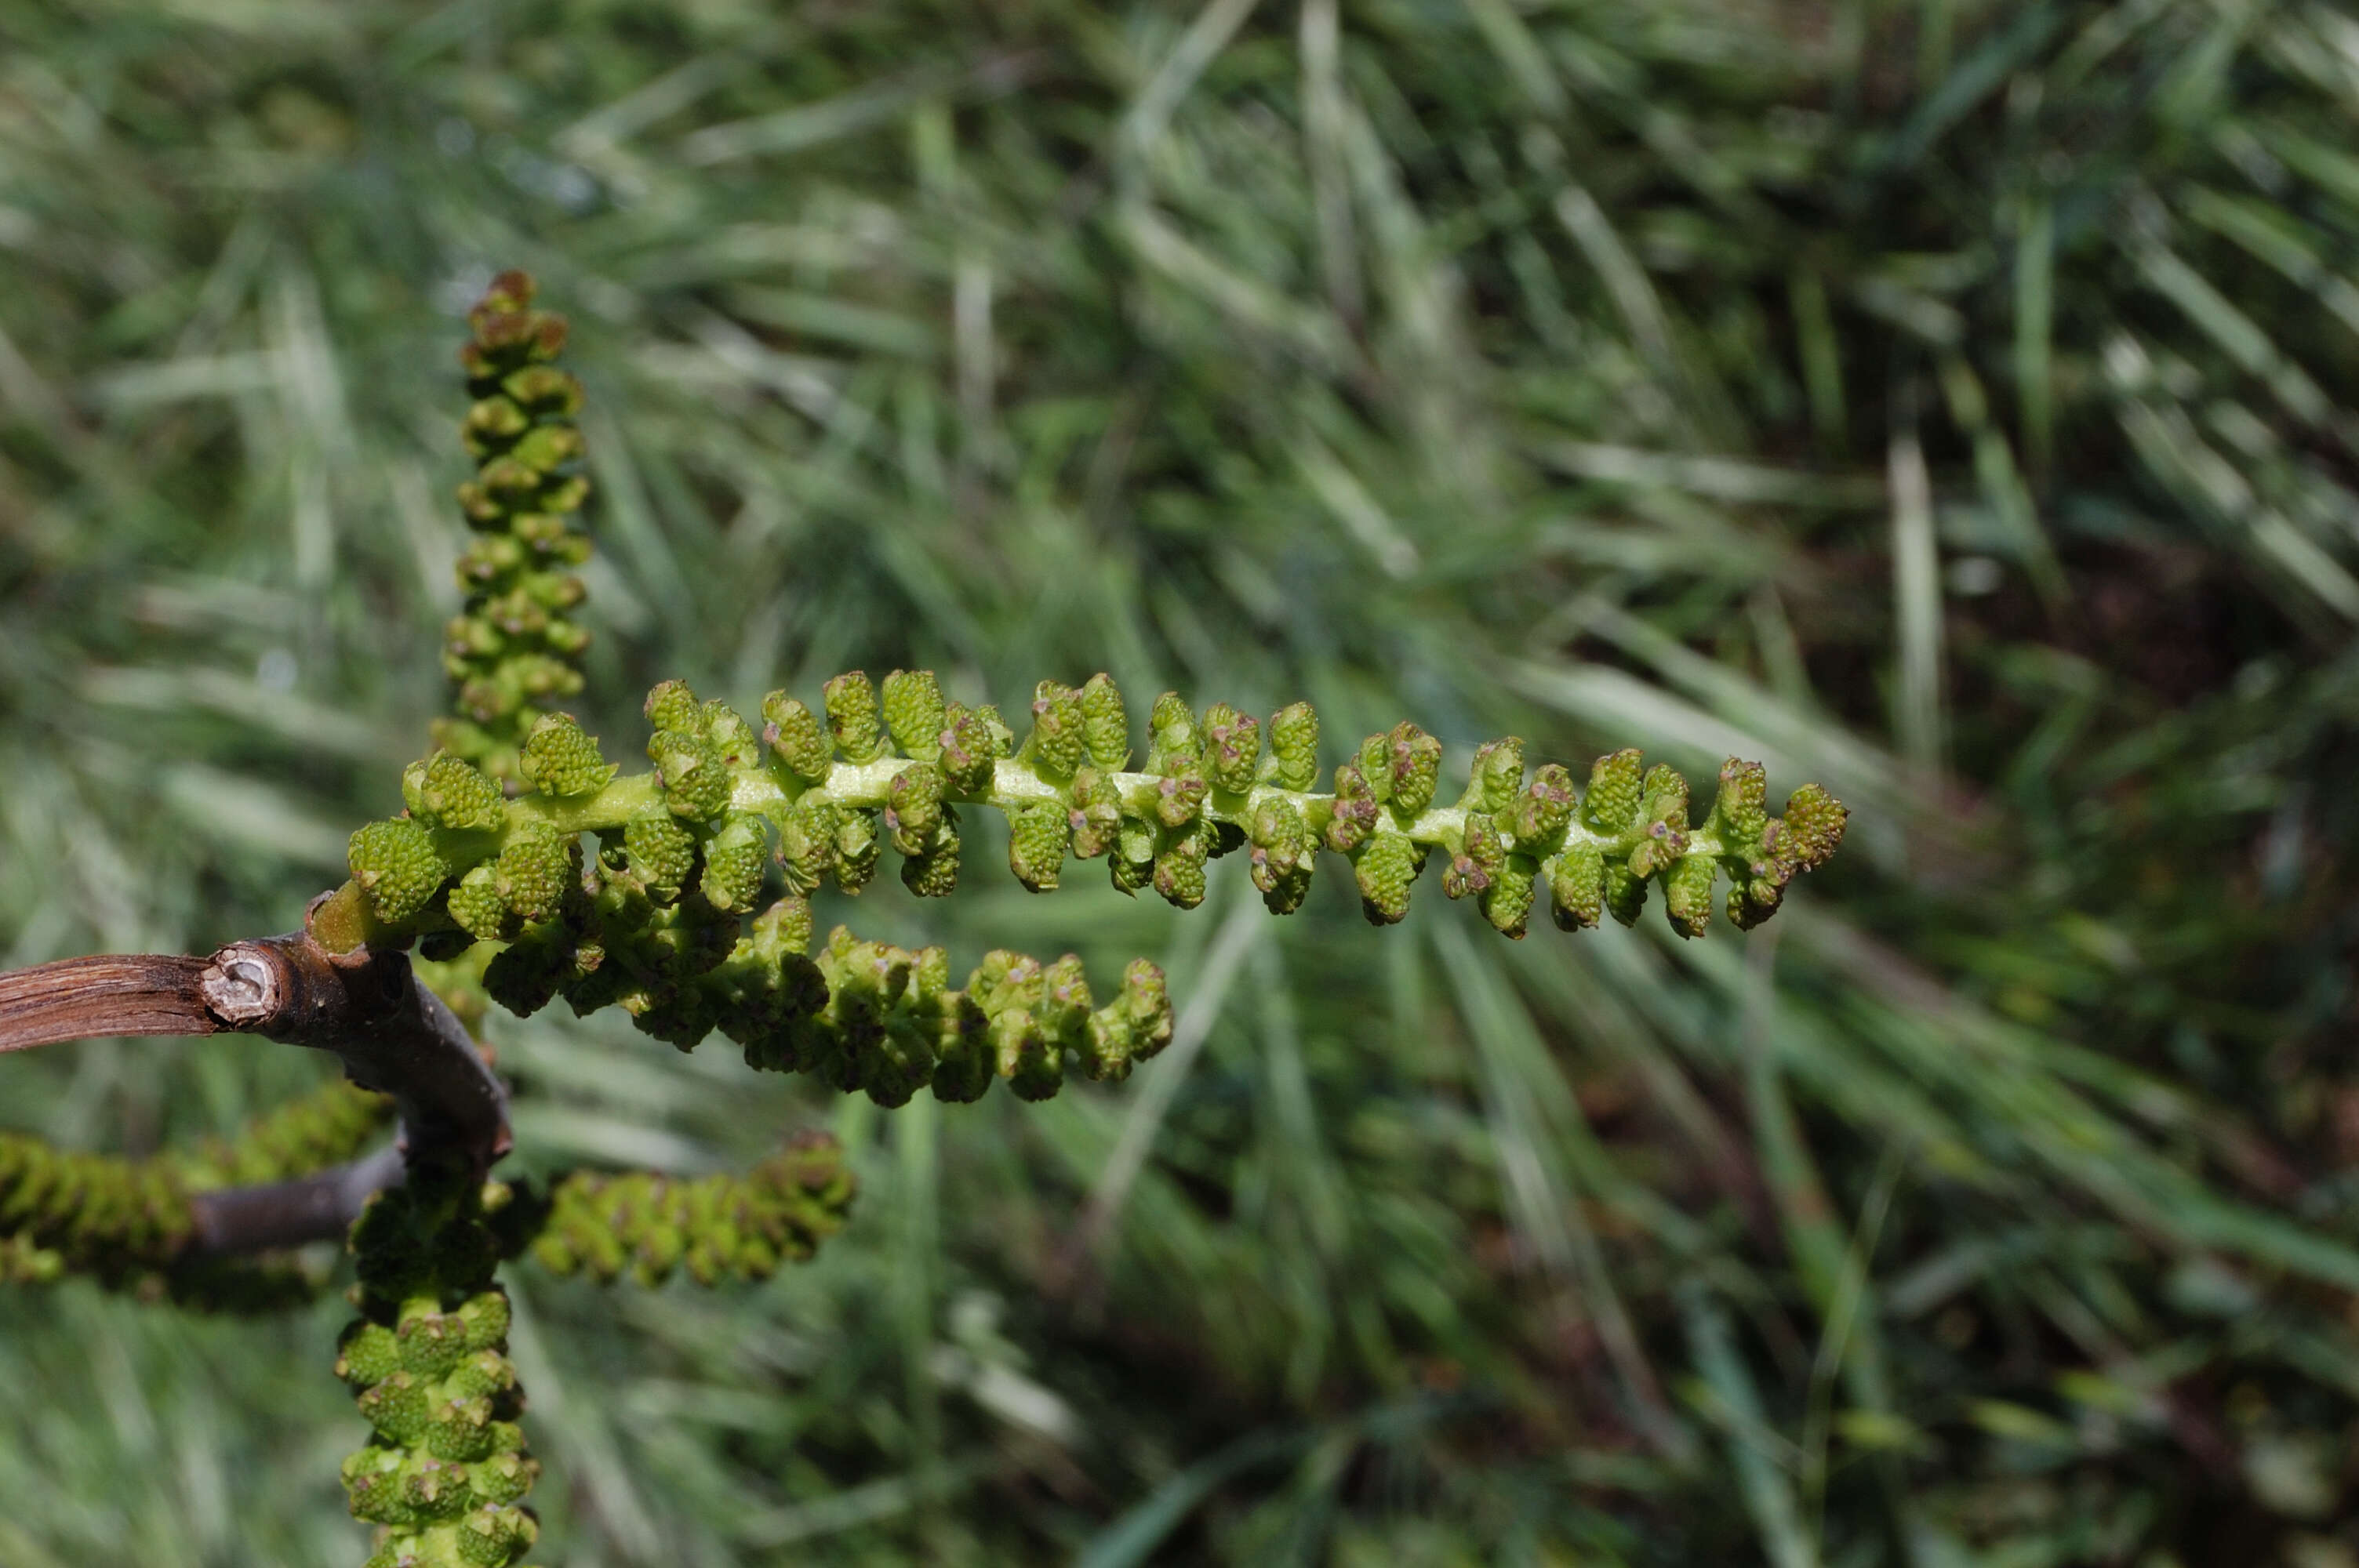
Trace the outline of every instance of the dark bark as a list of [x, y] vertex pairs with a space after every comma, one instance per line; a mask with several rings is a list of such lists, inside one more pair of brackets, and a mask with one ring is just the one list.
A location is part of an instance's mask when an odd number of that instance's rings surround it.
[[187, 1249], [198, 1256], [236, 1255], [342, 1238], [371, 1195], [401, 1181], [405, 1170], [399, 1147], [390, 1145], [366, 1157], [282, 1183], [213, 1190], [194, 1195], [190, 1201], [195, 1226]]
[[109, 956], [68, 959], [0, 975], [0, 1053], [80, 1038], [240, 1032], [334, 1054], [353, 1083], [392, 1097], [402, 1126], [398, 1145], [372, 1156], [288, 1182], [195, 1194], [191, 1252], [213, 1255], [265, 1250], [341, 1236], [370, 1195], [402, 1179], [406, 1169], [426, 1162], [480, 1180], [510, 1146], [505, 1089], [461, 1023], [414, 973], [407, 954], [387, 948], [331, 952], [307, 930], [231, 944], [210, 957]]

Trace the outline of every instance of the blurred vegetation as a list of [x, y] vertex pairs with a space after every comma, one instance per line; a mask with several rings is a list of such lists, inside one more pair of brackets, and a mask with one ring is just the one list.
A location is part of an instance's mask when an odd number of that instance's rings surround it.
[[[2359, 710], [2359, 22], [2326, 3], [1432, 0], [810, 5], [10, 3], [0, 32], [0, 959], [211, 945], [291, 925], [441, 707], [434, 631], [454, 604], [457, 312], [497, 265], [528, 266], [574, 322], [597, 476], [592, 727], [637, 743], [636, 693], [674, 674], [743, 702], [854, 665], [933, 665], [968, 701], [1107, 668], [1132, 692], [1323, 708], [1334, 746], [1407, 714], [1463, 750], [1498, 731], [1573, 762], [1630, 741], [1706, 774], [1730, 752], [1830, 785], [1856, 811], [1847, 852], [1764, 931], [1680, 945], [1660, 925], [1505, 945], [1439, 898], [1378, 934], [1331, 874], [1302, 920], [1266, 920], [1233, 863], [1192, 916], [1091, 886], [1029, 900], [977, 848], [968, 890], [939, 905], [880, 886], [856, 910], [864, 935], [1165, 961], [1185, 1012], [1180, 1045], [1119, 1091], [878, 1114], [595, 1023], [494, 1021], [527, 1167], [744, 1168], [798, 1128], [831, 1123], [858, 1153], [862, 1206], [817, 1261], [758, 1289], [608, 1291], [514, 1271], [551, 1563], [1176, 1563], [2343, 1565], [2359, 1562], [2359, 1226], [2353, 1221], [2354, 711]], [[356, 1561], [333, 1466], [356, 1424], [328, 1368], [340, 1303], [277, 1323], [192, 1319], [72, 1286], [0, 1299], [0, 1558], [14, 1565]], [[131, 1041], [7, 1062], [0, 1122], [134, 1151], [218, 1131], [324, 1071], [266, 1043]]]

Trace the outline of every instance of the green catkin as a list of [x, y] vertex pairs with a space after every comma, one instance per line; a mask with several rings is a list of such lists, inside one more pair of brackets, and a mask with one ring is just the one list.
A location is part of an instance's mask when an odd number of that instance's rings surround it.
[[460, 508], [475, 536], [457, 566], [465, 605], [444, 631], [443, 661], [458, 712], [435, 726], [436, 744], [498, 779], [517, 777], [519, 748], [542, 711], [581, 691], [579, 660], [590, 639], [569, 614], [584, 598], [580, 579], [571, 573], [590, 556], [590, 543], [574, 520], [591, 488], [580, 470], [581, 440], [572, 422], [581, 404], [580, 384], [552, 364], [566, 341], [564, 319], [532, 308], [533, 285], [524, 274], [501, 274], [470, 316], [472, 340], [461, 352], [473, 405], [462, 425], [462, 441], [477, 465], [476, 476], [458, 490]]
[[857, 1188], [835, 1139], [810, 1132], [742, 1176], [719, 1174], [686, 1180], [643, 1173], [607, 1175], [578, 1173], [557, 1183], [548, 1195], [546, 1217], [529, 1245], [532, 1260], [560, 1276], [584, 1273], [604, 1284], [626, 1276], [641, 1285], [657, 1286], [682, 1269], [700, 1284], [766, 1279], [784, 1263], [809, 1260], [821, 1241], [840, 1229]]
[[[858, 893], [889, 840], [905, 886], [924, 897], [950, 893], [961, 872], [960, 810], [995, 809], [1008, 816], [1010, 871], [1034, 892], [1057, 887], [1066, 854], [1106, 859], [1114, 886], [1191, 908], [1206, 898], [1210, 861], [1242, 848], [1266, 907], [1282, 915], [1302, 907], [1321, 852], [1344, 854], [1371, 922], [1403, 920], [1415, 880], [1437, 850], [1446, 894], [1473, 900], [1495, 930], [1521, 938], [1545, 886], [1552, 921], [1566, 931], [1636, 919], [1654, 881], [1680, 935], [1701, 935], [1723, 873], [1729, 920], [1745, 929], [1771, 917], [1795, 877], [1825, 862], [1843, 839], [1845, 808], [1810, 784], [1771, 816], [1762, 767], [1732, 758], [1699, 825], [1681, 775], [1625, 749], [1596, 759], [1584, 791], [1560, 763], [1527, 772], [1519, 739], [1480, 745], [1454, 805], [1442, 804], [1440, 741], [1410, 722], [1367, 738], [1319, 794], [1321, 721], [1306, 702], [1258, 720], [1222, 703], [1199, 715], [1171, 691], [1154, 702], [1138, 772], [1123, 697], [1109, 676], [1036, 687], [1021, 747], [995, 708], [948, 703], [933, 673], [895, 669], [876, 690], [859, 670], [827, 681], [818, 711], [783, 691], [766, 697], [758, 733], [734, 709], [668, 680], [647, 697], [648, 773], [624, 777], [572, 718], [549, 709], [579, 689], [582, 536], [578, 383], [553, 366], [564, 323], [532, 308], [530, 280], [505, 274], [471, 317], [464, 441], [479, 470], [460, 498], [476, 538], [459, 568], [469, 597], [444, 645], [459, 712], [400, 780], [406, 816], [364, 827], [349, 844], [353, 888], [377, 923], [453, 960], [476, 940], [506, 944], [480, 970], [482, 993], [525, 1015], [562, 995], [578, 1014], [620, 1007], [641, 1032], [686, 1050], [718, 1030], [759, 1070], [796, 1072], [883, 1104], [977, 1101], [1000, 1079], [1026, 1100], [1055, 1095], [1069, 1073], [1117, 1081], [1170, 1043], [1173, 1017], [1162, 970], [1136, 959], [1100, 1006], [1078, 959], [994, 951], [955, 989], [947, 953], [862, 940], [839, 925], [815, 951], [810, 896], [827, 881]], [[536, 1473], [514, 1421], [522, 1402], [506, 1353], [507, 1303], [491, 1279], [500, 1248], [600, 1280], [761, 1280], [840, 1226], [853, 1186], [832, 1141], [804, 1140], [744, 1176], [571, 1175], [539, 1200], [419, 1163], [405, 1185], [378, 1195], [353, 1229], [362, 1317], [344, 1336], [339, 1365], [374, 1433], [343, 1470], [353, 1514], [383, 1527], [374, 1568], [514, 1563], [536, 1533], [520, 1503]], [[73, 1267], [216, 1300], [261, 1300], [283, 1286], [265, 1270], [240, 1277], [183, 1260], [193, 1192], [219, 1181], [267, 1180], [346, 1156], [384, 1121], [383, 1104], [333, 1097], [192, 1162], [110, 1162], [0, 1135], [0, 1278], [49, 1278]], [[761, 906], [772, 860], [787, 895]]]
[[507, 1351], [508, 1300], [491, 1279], [499, 1251], [485, 1217], [485, 1188], [462, 1173], [426, 1168], [372, 1198], [352, 1231], [361, 1316], [343, 1331], [337, 1367], [372, 1430], [368, 1444], [343, 1461], [342, 1478], [353, 1517], [383, 1527], [368, 1568], [435, 1563], [504, 1565], [518, 1562], [538, 1535], [536, 1520], [521, 1504], [538, 1473], [516, 1422], [524, 1402]]

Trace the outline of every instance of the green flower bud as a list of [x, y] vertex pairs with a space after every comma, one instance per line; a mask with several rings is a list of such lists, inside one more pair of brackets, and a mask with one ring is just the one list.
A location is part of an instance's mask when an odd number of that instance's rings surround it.
[[1606, 910], [1624, 926], [1634, 925], [1643, 909], [1647, 896], [1647, 884], [1646, 879], [1625, 865], [1608, 861], [1603, 867], [1603, 900]]
[[399, 1343], [390, 1327], [357, 1319], [342, 1331], [335, 1370], [337, 1377], [357, 1387], [369, 1387], [383, 1381], [399, 1368]]
[[1218, 704], [1205, 712], [1203, 732], [1206, 743], [1206, 762], [1212, 784], [1224, 791], [1242, 794], [1255, 786], [1260, 756], [1260, 728], [1257, 720], [1225, 704]]
[[1192, 909], [1201, 903], [1207, 892], [1206, 866], [1212, 844], [1206, 834], [1197, 831], [1171, 835], [1154, 861], [1153, 884], [1156, 891], [1177, 908]]
[[1462, 804], [1468, 809], [1496, 813], [1511, 809], [1523, 784], [1524, 748], [1521, 739], [1510, 737], [1483, 743], [1476, 751], [1470, 771], [1469, 785]]
[[1672, 925], [1682, 937], [1690, 938], [1705, 935], [1710, 925], [1713, 888], [1717, 868], [1712, 858], [1693, 854], [1674, 862], [1664, 878], [1667, 913]]
[[1073, 853], [1081, 859], [1094, 859], [1113, 849], [1121, 829], [1120, 792], [1113, 775], [1089, 764], [1077, 771], [1071, 789], [1075, 804], [1070, 815]]
[[660, 683], [650, 690], [644, 703], [643, 711], [652, 729], [658, 730], [670, 730], [697, 734], [701, 730], [701, 704], [687, 683], [675, 678]]
[[1251, 849], [1252, 881], [1273, 914], [1293, 914], [1307, 895], [1316, 848], [1299, 813], [1290, 802], [1278, 797], [1258, 803], [1247, 830]]
[[1766, 770], [1762, 764], [1729, 758], [1721, 770], [1719, 789], [1707, 822], [1709, 829], [1721, 837], [1724, 849], [1742, 854], [1759, 844], [1767, 827]]
[[1337, 767], [1334, 779], [1334, 803], [1325, 834], [1326, 845], [1334, 852], [1349, 854], [1357, 849], [1375, 829], [1379, 806], [1366, 775], [1354, 764], [1347, 763]]
[[1549, 763], [1536, 771], [1528, 786], [1514, 796], [1508, 808], [1511, 831], [1517, 846], [1543, 850], [1558, 842], [1570, 821], [1576, 800], [1571, 773], [1561, 764]]
[[480, 940], [505, 941], [514, 937], [519, 923], [499, 892], [494, 866], [486, 863], [473, 868], [451, 888], [445, 903], [451, 918], [470, 935]]
[[921, 762], [932, 762], [938, 758], [947, 715], [946, 704], [933, 672], [896, 670], [887, 675], [883, 684], [882, 701], [884, 719], [895, 743], [903, 754]]
[[695, 841], [691, 834], [670, 816], [646, 813], [632, 818], [625, 826], [624, 840], [632, 872], [658, 902], [670, 902], [684, 887], [694, 866]]
[[1082, 710], [1079, 693], [1054, 681], [1038, 682], [1031, 707], [1032, 728], [1019, 752], [1019, 758], [1032, 764], [1043, 776], [1060, 782], [1070, 777], [1086, 754]]
[[734, 771], [748, 771], [758, 764], [762, 743], [749, 724], [729, 705], [717, 699], [703, 703], [700, 708], [701, 731], [721, 752], [725, 764]]
[[594, 738], [589, 736], [569, 714], [550, 713], [538, 718], [527, 738], [520, 757], [520, 772], [527, 782], [543, 795], [564, 799], [594, 795], [614, 777], [619, 769], [606, 762]]
[[1191, 758], [1181, 758], [1178, 764], [1180, 771], [1166, 775], [1158, 781], [1156, 808], [1159, 819], [1167, 828], [1180, 828], [1196, 820], [1209, 791], [1209, 784], [1197, 762]]
[[1817, 784], [1807, 784], [1788, 796], [1776, 849], [1803, 870], [1812, 870], [1828, 860], [1841, 843], [1847, 820], [1847, 809]]
[[801, 702], [782, 691], [773, 691], [764, 699], [763, 711], [766, 722], [762, 740], [779, 764], [794, 776], [810, 784], [823, 781], [831, 771], [832, 744], [818, 719]]
[[1067, 847], [1070, 824], [1067, 809], [1051, 801], [1022, 804], [1009, 811], [1010, 839], [1009, 862], [1011, 871], [1028, 891], [1042, 892], [1056, 889]]
[[533, 925], [557, 917], [568, 889], [575, 882], [574, 840], [540, 823], [523, 830], [502, 849], [495, 864], [494, 886], [504, 904], [521, 920]]
[[1519, 939], [1526, 934], [1529, 914], [1535, 901], [1537, 867], [1528, 857], [1515, 854], [1491, 874], [1489, 885], [1480, 893], [1479, 907], [1493, 927], [1511, 938]]
[[352, 835], [348, 846], [348, 863], [353, 876], [378, 920], [395, 926], [408, 922], [425, 907], [452, 871], [451, 867], [441, 860], [427, 829], [417, 821], [405, 817], [368, 824]]
[[682, 730], [658, 730], [647, 743], [647, 756], [656, 765], [656, 778], [669, 809], [676, 816], [693, 821], [706, 820], [719, 813], [731, 799], [734, 783], [722, 749], [703, 735]]
[[723, 827], [703, 847], [703, 869], [698, 889], [714, 909], [732, 913], [751, 910], [759, 897], [765, 875], [769, 840], [761, 817], [754, 813], [734, 813], [724, 819]]
[[864, 671], [853, 670], [832, 677], [823, 688], [823, 699], [831, 732], [842, 754], [854, 764], [865, 764], [882, 754], [878, 704], [871, 683]]
[[402, 792], [411, 816], [428, 827], [452, 829], [495, 829], [506, 825], [505, 798], [500, 787], [470, 763], [445, 753], [439, 753], [405, 769]]
[[1371, 837], [1352, 857], [1364, 914], [1373, 925], [1396, 924], [1407, 914], [1411, 884], [1422, 868], [1423, 850], [1404, 834], [1380, 832]]
[[1296, 702], [1272, 715], [1268, 733], [1274, 762], [1270, 781], [1280, 788], [1299, 792], [1310, 790], [1317, 783], [1320, 727], [1316, 711], [1309, 702]]
[[782, 826], [778, 856], [789, 890], [801, 895], [812, 892], [834, 865], [835, 836], [842, 814], [832, 802], [807, 794], [789, 809]]
[[1385, 735], [1371, 735], [1364, 738], [1354, 758], [1354, 762], [1375, 800], [1380, 805], [1388, 804], [1392, 797], [1391, 737]]
[[1093, 676], [1080, 691], [1083, 736], [1090, 761], [1100, 771], [1110, 773], [1125, 770], [1130, 758], [1128, 722], [1121, 694], [1112, 677], [1102, 672]]
[[1625, 833], [1637, 822], [1641, 798], [1640, 777], [1641, 752], [1626, 748], [1597, 759], [1593, 765], [1589, 786], [1580, 805], [1582, 822], [1593, 832], [1605, 835]]
[[1405, 721], [1393, 731], [1387, 743], [1391, 782], [1390, 806], [1405, 818], [1414, 818], [1432, 804], [1438, 785], [1442, 750], [1440, 741]]
[[899, 772], [890, 782], [883, 822], [896, 849], [905, 856], [921, 853], [930, 842], [942, 816], [944, 780], [940, 768], [921, 761]]
[[832, 869], [840, 888], [848, 894], [856, 894], [873, 879], [880, 849], [876, 811], [866, 809], [845, 810], [839, 818], [834, 833]]
[[943, 999], [934, 1041], [938, 1059], [930, 1088], [937, 1099], [945, 1103], [970, 1103], [981, 1099], [995, 1078], [988, 1015], [971, 994], [952, 991]]
[[901, 862], [900, 878], [910, 892], [920, 897], [944, 897], [955, 889], [960, 871], [961, 843], [955, 810], [946, 806], [925, 844]]
[[1603, 909], [1604, 863], [1598, 847], [1585, 841], [1568, 845], [1549, 865], [1549, 887], [1554, 907], [1552, 913], [1556, 925], [1564, 931], [1596, 927]]
[[1113, 886], [1129, 895], [1150, 884], [1159, 836], [1155, 825], [1136, 817], [1123, 817], [1118, 829], [1109, 868]]
[[996, 749], [990, 724], [982, 714], [952, 703], [948, 708], [942, 730], [938, 736], [940, 762], [951, 789], [967, 797], [980, 797], [989, 793], [994, 780]]
[[1171, 760], [1178, 755], [1199, 755], [1201, 744], [1193, 714], [1177, 692], [1166, 691], [1158, 697], [1150, 715], [1150, 745], [1147, 771], [1157, 773], [1169, 772]]

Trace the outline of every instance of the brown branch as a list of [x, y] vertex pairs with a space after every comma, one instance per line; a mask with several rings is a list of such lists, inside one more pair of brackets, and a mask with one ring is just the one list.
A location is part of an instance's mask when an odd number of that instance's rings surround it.
[[461, 1169], [479, 1180], [510, 1147], [505, 1089], [460, 1022], [416, 976], [405, 952], [363, 946], [337, 953], [312, 935], [305, 931], [231, 944], [210, 957], [107, 956], [58, 961], [0, 976], [0, 1053], [79, 1038], [240, 1032], [334, 1054], [353, 1083], [392, 1097], [403, 1129], [394, 1149], [297, 1180], [192, 1194], [191, 1253], [212, 1255], [269, 1249], [341, 1235], [368, 1197], [421, 1162]]
[[142, 1035], [204, 1035], [225, 1027], [209, 1010], [200, 986], [211, 960], [200, 957], [150, 955], [114, 955], [64, 959], [0, 975], [0, 1053], [84, 1038]]
[[304, 932], [232, 944], [215, 954], [198, 982], [205, 1003], [223, 1027], [335, 1054], [355, 1084], [390, 1095], [403, 1124], [403, 1148], [409, 1161], [456, 1159], [479, 1177], [510, 1148], [505, 1090], [451, 1011], [414, 974], [406, 953], [368, 948], [332, 955]]
[[193, 1224], [186, 1252], [197, 1256], [223, 1256], [270, 1250], [342, 1238], [371, 1195], [402, 1181], [404, 1160], [399, 1146], [390, 1145], [368, 1156], [286, 1182], [219, 1189], [193, 1194], [189, 1201]]

